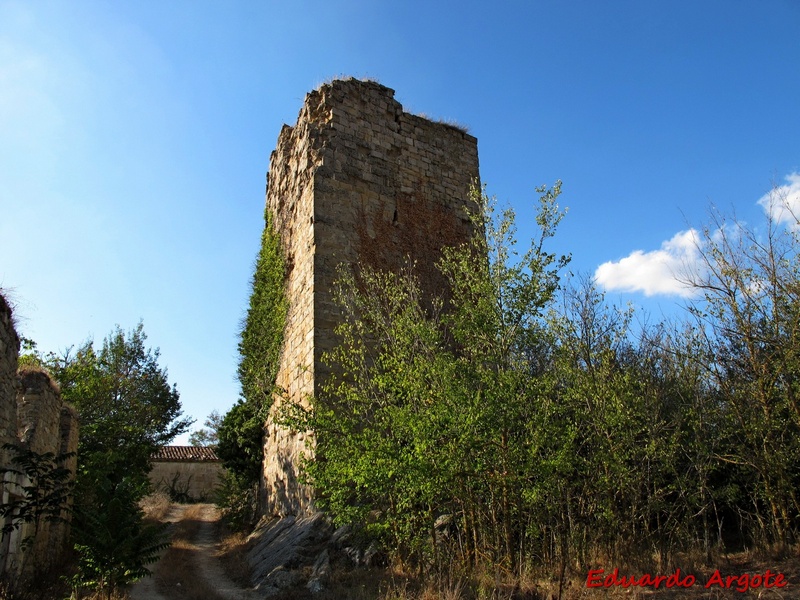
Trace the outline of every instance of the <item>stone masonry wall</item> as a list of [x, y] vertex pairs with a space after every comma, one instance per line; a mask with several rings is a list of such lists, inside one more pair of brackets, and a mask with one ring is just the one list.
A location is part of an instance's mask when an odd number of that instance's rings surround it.
[[[398, 271], [412, 259], [426, 295], [442, 293], [445, 283], [435, 266], [443, 247], [465, 242], [473, 232], [465, 208], [471, 206], [470, 187], [478, 181], [477, 139], [455, 127], [406, 113], [394, 97], [394, 91], [377, 83], [352, 80], [331, 82], [308, 94], [294, 127], [284, 126], [271, 157], [267, 191], [267, 209], [273, 214], [288, 264], [287, 289], [289, 312], [277, 382], [292, 398], [302, 400], [319, 391], [327, 373], [321, 355], [336, 345], [334, 329], [342, 315], [332, 298], [339, 263]], [[300, 514], [311, 509], [311, 491], [298, 483], [297, 461], [306, 449], [304, 436], [292, 434], [269, 419], [266, 426], [263, 488], [267, 514]]]
[[148, 478], [155, 489], [168, 491], [173, 484], [177, 490], [187, 494], [192, 501], [209, 501], [213, 499], [215, 490], [219, 487], [223, 473], [222, 461], [184, 462], [154, 461]]
[[54, 454], [59, 453], [61, 444], [61, 415], [62, 403], [59, 390], [56, 385], [47, 373], [37, 369], [21, 369], [18, 375], [19, 385], [19, 394], [17, 398], [17, 428], [19, 440], [30, 450], [39, 454], [50, 452]]
[[[77, 413], [74, 408], [63, 403], [58, 386], [47, 373], [38, 369], [21, 368], [18, 374], [19, 388], [17, 400], [18, 434], [19, 441], [29, 449], [39, 454], [58, 454], [77, 451]], [[67, 522], [40, 522], [36, 537], [25, 552], [23, 572], [30, 575], [47, 570], [60, 559], [69, 536], [69, 526]], [[73, 457], [65, 465], [75, 474], [77, 458]], [[33, 523], [21, 529], [23, 538], [32, 533]]]
[[8, 453], [1, 448], [5, 444], [15, 442], [17, 430], [16, 401], [16, 379], [17, 365], [20, 342], [12, 322], [12, 315], [11, 310], [4, 297], [0, 293], [0, 466], [8, 465]]
[[[12, 444], [18, 441], [17, 436], [17, 372], [20, 341], [13, 324], [11, 308], [0, 293], [0, 468], [10, 468], [10, 453], [2, 448], [2, 444]], [[13, 564], [10, 554], [18, 548], [19, 542], [11, 539], [11, 534], [0, 535], [0, 574], [5, 573]], [[4, 503], [10, 499], [9, 488], [13, 478], [12, 474], [2, 474], [0, 478], [0, 501]], [[0, 526], [6, 525], [4, 521], [0, 520]]]
[[[24, 368], [17, 370], [19, 342], [10, 317], [10, 310], [4, 299], [0, 295], [0, 433], [4, 443], [20, 444], [38, 454], [76, 452], [78, 443], [78, 422], [76, 410], [61, 400], [59, 389], [47, 373], [37, 368]], [[66, 548], [69, 535], [69, 524], [65, 522], [47, 522], [38, 524], [28, 523], [4, 536], [0, 542], [0, 572], [7, 572], [16, 577], [31, 576], [45, 571], [57, 562]], [[3, 504], [22, 494], [21, 487], [30, 483], [25, 476], [8, 473], [4, 476], [0, 492]], [[66, 462], [66, 466], [75, 474], [77, 460], [75, 456]], [[2, 455], [2, 467], [11, 466], [9, 452]], [[29, 545], [23, 546], [23, 541], [36, 533]]]

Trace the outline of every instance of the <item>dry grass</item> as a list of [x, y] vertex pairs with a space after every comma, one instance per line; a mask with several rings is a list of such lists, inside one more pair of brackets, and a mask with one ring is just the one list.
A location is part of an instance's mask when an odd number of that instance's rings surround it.
[[252, 587], [251, 572], [247, 558], [249, 547], [246, 540], [247, 536], [241, 532], [233, 532], [228, 529], [222, 520], [218, 524], [219, 537], [221, 541], [218, 547], [217, 557], [221, 562], [228, 577], [242, 587], [248, 588]]
[[333, 75], [324, 79], [315, 86], [313, 90], [319, 91], [324, 86], [330, 85], [339, 80], [343, 81], [354, 80], [361, 81], [367, 83], [375, 83], [382, 85], [378, 79], [369, 75], [361, 76], [355, 76], [341, 73], [339, 74]]
[[470, 130], [469, 126], [462, 123], [454, 119], [445, 118], [443, 119], [435, 119], [435, 122], [449, 127], [457, 130], [465, 134], [468, 134]]
[[330, 580], [322, 591], [312, 594], [304, 585], [284, 590], [274, 596], [270, 596], [274, 600], [393, 600], [395, 596], [385, 596], [391, 585], [390, 581], [392, 576], [386, 569], [374, 569], [354, 569], [340, 570], [334, 569]]
[[151, 494], [142, 499], [139, 504], [144, 513], [144, 518], [149, 521], [163, 521], [166, 517], [170, 510], [172, 505], [170, 498], [166, 493], [159, 491]]
[[[63, 573], [51, 572], [21, 586], [11, 584], [7, 581], [0, 582], [0, 600], [62, 600], [72, 597], [70, 588], [61, 577]], [[109, 600], [106, 592], [95, 591], [82, 593], [79, 600]], [[111, 595], [110, 600], [130, 600], [126, 590], [117, 590]]]
[[446, 118], [439, 118], [432, 116], [425, 112], [415, 112], [411, 111], [410, 114], [428, 121], [440, 124], [457, 130], [465, 134], [469, 134], [470, 127], [454, 119]]
[[[564, 600], [636, 599], [643, 600], [671, 600], [684, 597], [697, 600], [715, 598], [800, 598], [800, 548], [773, 548], [756, 552], [730, 554], [716, 553], [709, 562], [702, 553], [688, 553], [666, 558], [642, 555], [637, 560], [638, 565], [615, 564], [598, 556], [592, 561], [609, 573], [616, 565], [621, 575], [639, 575], [645, 572], [669, 575], [679, 566], [683, 574], [695, 574], [697, 582], [691, 589], [611, 588], [590, 589], [586, 587], [586, 573], [577, 568], [569, 571], [560, 597]], [[313, 594], [301, 584], [272, 596], [276, 600], [548, 600], [558, 598], [559, 584], [556, 574], [540, 568], [527, 570], [519, 577], [500, 569], [473, 570], [467, 575], [453, 565], [448, 573], [438, 576], [421, 576], [396, 566], [387, 568], [348, 568], [334, 561], [330, 579], [322, 592]], [[220, 596], [205, 579], [197, 559], [199, 550], [194, 541], [208, 516], [203, 506], [187, 506], [181, 521], [172, 526], [173, 545], [165, 554], [155, 572], [155, 584], [160, 593], [172, 599], [220, 600]], [[251, 587], [246, 554], [249, 549], [244, 534], [230, 532], [220, 522], [216, 537], [221, 540], [215, 558], [221, 561], [227, 576], [243, 588]], [[725, 575], [764, 572], [767, 567], [774, 573], [784, 573], [790, 585], [779, 590], [756, 590], [743, 594], [733, 590], [705, 589], [704, 584], [717, 567]], [[169, 513], [169, 501], [150, 496], [145, 504], [150, 514]], [[311, 574], [308, 567], [302, 582]], [[13, 600], [4, 596], [0, 593], [0, 600]]]

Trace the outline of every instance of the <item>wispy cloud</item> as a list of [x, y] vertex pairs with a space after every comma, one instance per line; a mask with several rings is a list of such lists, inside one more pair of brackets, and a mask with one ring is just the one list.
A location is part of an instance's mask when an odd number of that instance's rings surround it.
[[787, 184], [782, 186], [778, 186], [758, 200], [758, 204], [761, 205], [765, 212], [777, 223], [785, 223], [794, 228], [800, 227], [800, 173], [794, 172], [785, 177]]
[[671, 240], [663, 242], [660, 249], [647, 252], [638, 249], [619, 261], [609, 261], [599, 266], [594, 275], [596, 282], [606, 290], [626, 292], [643, 292], [647, 297], [659, 294], [691, 297], [695, 291], [677, 278], [687, 267], [696, 263], [699, 257], [699, 246], [700, 240], [698, 230], [692, 229], [677, 233]]

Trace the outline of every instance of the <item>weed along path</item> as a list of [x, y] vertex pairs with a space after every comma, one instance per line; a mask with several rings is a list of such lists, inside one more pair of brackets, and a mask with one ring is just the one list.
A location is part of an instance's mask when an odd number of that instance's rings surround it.
[[220, 560], [219, 510], [213, 505], [209, 504], [175, 505], [166, 518], [172, 524], [170, 528], [172, 544], [153, 568], [153, 576], [140, 581], [130, 591], [130, 600], [256, 600], [257, 595], [229, 577]]

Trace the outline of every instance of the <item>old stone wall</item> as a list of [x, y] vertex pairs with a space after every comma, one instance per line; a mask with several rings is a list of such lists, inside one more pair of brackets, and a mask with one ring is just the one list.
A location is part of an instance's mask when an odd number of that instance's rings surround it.
[[4, 297], [0, 293], [0, 465], [4, 466], [8, 464], [8, 452], [2, 449], [2, 445], [16, 441], [17, 425], [16, 396], [16, 374], [20, 342], [12, 322], [12, 315], [11, 310]]
[[[13, 324], [11, 309], [4, 297], [0, 294], [0, 468], [10, 468], [11, 453], [1, 448], [1, 445], [17, 443], [17, 374], [19, 347], [20, 341]], [[9, 571], [15, 564], [12, 557], [18, 550], [21, 540], [11, 534], [0, 534], [0, 574]], [[9, 500], [14, 478], [10, 473], [3, 473], [0, 488], [0, 502], [6, 504]], [[0, 520], [0, 527], [10, 521]]]
[[[473, 232], [465, 209], [471, 205], [470, 187], [478, 181], [477, 139], [455, 127], [406, 113], [391, 89], [376, 83], [352, 80], [331, 82], [308, 94], [294, 127], [284, 126], [270, 161], [266, 202], [282, 240], [287, 263], [288, 318], [277, 382], [294, 400], [302, 400], [319, 391], [327, 373], [321, 355], [336, 344], [334, 329], [342, 314], [332, 299], [338, 264], [363, 265], [397, 271], [413, 260], [425, 293], [431, 295], [443, 292], [445, 283], [435, 266], [443, 247], [465, 242]], [[263, 488], [266, 513], [282, 515], [300, 513], [311, 509], [311, 491], [298, 483], [298, 464], [301, 453], [306, 451], [303, 435], [294, 435], [269, 419], [266, 425]]]
[[[0, 432], [5, 440], [41, 455], [49, 454], [55, 455], [77, 452], [78, 436], [78, 422], [76, 410], [62, 401], [58, 387], [46, 372], [37, 368], [24, 368], [17, 370], [19, 344], [6, 301], [0, 295]], [[27, 523], [0, 539], [0, 572], [7, 572], [16, 577], [33, 575], [45, 571], [60, 559], [68, 541], [69, 529], [66, 510], [63, 522]], [[22, 487], [31, 483], [24, 474], [5, 473], [0, 491], [4, 505], [15, 498], [24, 497]], [[65, 464], [74, 476], [77, 459], [73, 456]], [[5, 453], [0, 464], [4, 468], [12, 467], [9, 453]], [[27, 544], [23, 545], [27, 538], [32, 538]]]
[[46, 372], [39, 369], [22, 368], [18, 373], [19, 391], [17, 398], [17, 429], [19, 441], [32, 451], [40, 454], [49, 453], [58, 454], [61, 447], [61, 411], [63, 405], [57, 385]]
[[183, 461], [185, 462], [154, 461], [149, 476], [151, 483], [155, 489], [168, 492], [172, 486], [178, 493], [184, 493], [188, 496], [185, 500], [198, 501], [208, 501], [213, 499], [213, 494], [220, 484], [220, 478], [223, 472], [221, 461], [212, 462], [208, 461], [198, 462]]
[[[38, 454], [51, 454], [56, 456], [62, 453], [77, 453], [77, 411], [62, 401], [57, 384], [46, 372], [38, 369], [21, 368], [18, 374], [17, 421], [19, 441], [28, 449]], [[30, 547], [26, 549], [22, 569], [27, 574], [45, 571], [60, 560], [69, 536], [69, 524], [65, 521], [40, 523]], [[28, 524], [20, 530], [23, 539], [34, 532], [35, 524]], [[77, 458], [73, 457], [65, 465], [75, 474]]]

